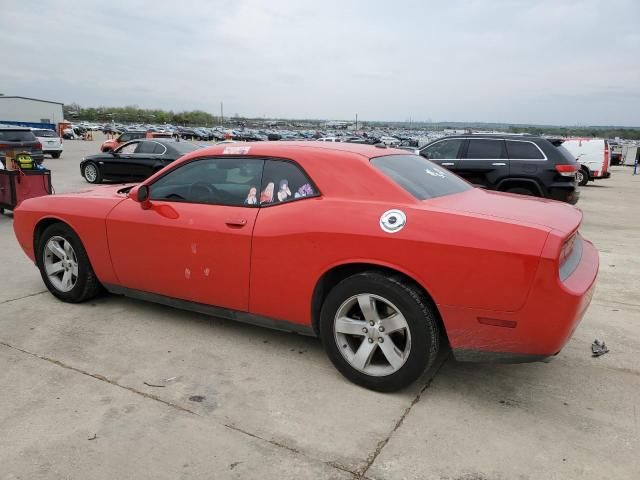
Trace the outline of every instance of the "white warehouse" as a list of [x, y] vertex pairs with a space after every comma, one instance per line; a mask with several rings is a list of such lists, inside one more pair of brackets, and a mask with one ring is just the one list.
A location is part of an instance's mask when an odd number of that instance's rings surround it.
[[63, 103], [45, 100], [16, 96], [0, 96], [0, 124], [7, 124], [20, 125], [34, 127], [55, 128], [58, 122], [63, 121]]

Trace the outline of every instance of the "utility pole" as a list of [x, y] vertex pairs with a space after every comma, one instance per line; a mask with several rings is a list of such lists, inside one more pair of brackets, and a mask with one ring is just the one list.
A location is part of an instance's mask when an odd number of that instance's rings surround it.
[[355, 129], [357, 132], [358, 128], [358, 115], [356, 112], [355, 119]]
[[224, 122], [223, 105], [223, 103], [221, 100], [220, 105], [220, 112], [221, 126]]

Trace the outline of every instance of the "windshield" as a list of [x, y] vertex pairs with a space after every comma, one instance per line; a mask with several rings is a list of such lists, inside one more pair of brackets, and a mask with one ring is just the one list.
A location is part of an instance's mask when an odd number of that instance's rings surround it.
[[424, 200], [465, 191], [474, 188], [469, 184], [449, 171], [438, 166], [418, 155], [390, 155], [371, 159], [373, 165], [391, 179], [419, 200]]
[[42, 129], [38, 130], [33, 130], [34, 135], [38, 137], [44, 137], [53, 138], [57, 137], [57, 135], [54, 131], [46, 129]]

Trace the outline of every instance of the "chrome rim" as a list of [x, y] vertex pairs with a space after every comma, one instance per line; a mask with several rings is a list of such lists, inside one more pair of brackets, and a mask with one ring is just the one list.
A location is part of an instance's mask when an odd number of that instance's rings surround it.
[[408, 359], [411, 347], [411, 333], [406, 319], [397, 307], [387, 299], [377, 295], [365, 293], [349, 297], [339, 308], [334, 318], [334, 332], [335, 340], [342, 355], [351, 367], [363, 373], [373, 376], [383, 376], [392, 374], [399, 370]]
[[578, 183], [581, 183], [583, 181], [584, 177], [584, 175], [582, 171], [580, 170], [578, 170], [576, 174], [576, 179]]
[[49, 239], [45, 246], [43, 254], [43, 262], [46, 274], [50, 282], [55, 288], [61, 292], [67, 292], [73, 289], [77, 282], [78, 278], [78, 264], [75, 252], [69, 241], [62, 237], [58, 236], [54, 236]]
[[89, 164], [87, 165], [86, 165], [84, 170], [85, 178], [90, 182], [95, 182], [97, 177], [97, 169], [93, 164]]

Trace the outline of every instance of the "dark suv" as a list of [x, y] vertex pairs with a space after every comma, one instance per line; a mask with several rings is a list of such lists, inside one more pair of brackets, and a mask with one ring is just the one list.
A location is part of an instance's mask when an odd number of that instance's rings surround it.
[[431, 142], [420, 150], [421, 155], [455, 173], [475, 185], [488, 189], [549, 198], [575, 204], [579, 196], [575, 175], [580, 167], [573, 157], [562, 145], [562, 141], [534, 136], [508, 135], [471, 134], [445, 137]]
[[5, 157], [4, 153], [7, 151], [26, 152], [30, 154], [34, 162], [41, 164], [44, 158], [42, 145], [30, 128], [22, 127], [0, 126], [0, 160], [5, 163]]

